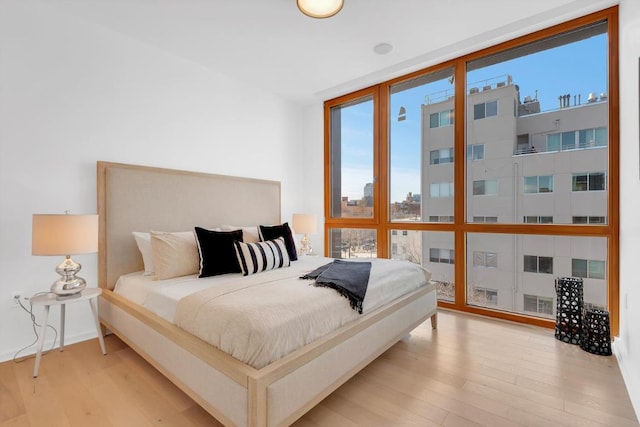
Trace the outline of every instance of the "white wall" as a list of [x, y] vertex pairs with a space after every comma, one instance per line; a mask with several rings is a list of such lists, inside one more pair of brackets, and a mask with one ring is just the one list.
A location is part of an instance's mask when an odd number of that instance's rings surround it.
[[316, 213], [319, 219], [318, 227], [318, 234], [309, 236], [312, 240], [311, 244], [315, 252], [324, 256], [324, 135], [324, 110], [322, 104], [314, 104], [303, 109], [303, 124], [304, 130], [303, 139], [305, 147], [304, 155], [303, 159], [304, 163], [304, 202], [305, 212]]
[[624, 378], [637, 414], [640, 419], [640, 274], [637, 267], [640, 256], [640, 223], [637, 218], [640, 211], [640, 183], [639, 86], [640, 71], [638, 66], [640, 55], [640, 3], [636, 0], [622, 0], [620, 6], [620, 132], [621, 145], [620, 166], [620, 190], [621, 216], [620, 239], [620, 283], [621, 309], [620, 336], [613, 345], [623, 372]]
[[[15, 0], [0, 0], [0, 272], [0, 360], [10, 359], [16, 350], [31, 343], [33, 336], [28, 314], [11, 306], [11, 293], [18, 290], [27, 296], [46, 290], [57, 277], [54, 268], [62, 260], [57, 257], [31, 257], [31, 214], [36, 213], [96, 213], [96, 160], [104, 160], [278, 180], [282, 182], [282, 220], [290, 220], [291, 213], [304, 210], [301, 156], [302, 114], [298, 107], [243, 83], [104, 28], [59, 12], [42, 2]], [[88, 307], [79, 304], [67, 310], [67, 343], [95, 336]], [[81, 275], [94, 287], [97, 280], [97, 255], [74, 256], [84, 266]], [[57, 326], [58, 310], [52, 310], [51, 323]]]

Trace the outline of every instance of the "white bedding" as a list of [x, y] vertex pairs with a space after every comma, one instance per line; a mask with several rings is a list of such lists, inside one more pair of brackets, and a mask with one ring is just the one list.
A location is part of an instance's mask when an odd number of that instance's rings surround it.
[[[237, 273], [198, 279], [195, 275], [160, 281], [155, 281], [140, 272], [122, 276], [116, 285], [115, 292], [137, 303], [242, 361], [258, 369], [276, 360], [361, 316], [349, 306], [349, 301], [332, 289], [311, 286], [312, 281], [299, 279], [300, 276], [333, 260], [320, 257], [303, 257], [288, 267], [244, 277]], [[363, 307], [363, 315], [429, 282], [430, 273], [419, 266], [410, 262], [371, 259], [372, 267], [368, 288]]]

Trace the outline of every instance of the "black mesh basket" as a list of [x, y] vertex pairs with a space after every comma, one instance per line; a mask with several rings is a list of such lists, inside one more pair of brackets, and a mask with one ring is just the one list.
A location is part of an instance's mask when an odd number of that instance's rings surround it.
[[576, 345], [580, 343], [583, 321], [583, 282], [582, 278], [566, 277], [556, 279], [555, 284], [557, 298], [556, 309], [555, 336], [558, 340]]
[[587, 352], [599, 355], [611, 355], [610, 319], [608, 310], [587, 309], [584, 315], [584, 321], [582, 329], [582, 334], [580, 342], [580, 347]]

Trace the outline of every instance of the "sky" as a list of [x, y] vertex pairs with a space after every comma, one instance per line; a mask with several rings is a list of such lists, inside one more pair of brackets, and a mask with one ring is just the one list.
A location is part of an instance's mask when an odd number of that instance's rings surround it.
[[[484, 79], [493, 79], [494, 86], [497, 81], [506, 81], [506, 76], [511, 75], [514, 84], [519, 85], [521, 101], [527, 96], [538, 97], [543, 112], [559, 108], [558, 96], [570, 93], [573, 106], [573, 96], [580, 94], [582, 104], [586, 102], [589, 93], [601, 94], [607, 92], [607, 34], [601, 34], [589, 38], [484, 67], [467, 73], [467, 88], [484, 86]], [[421, 148], [420, 134], [421, 120], [421, 105], [427, 102], [426, 97], [430, 95], [433, 102], [438, 102], [434, 97], [453, 94], [453, 86], [447, 77], [393, 94], [390, 103], [390, 164], [391, 202], [404, 200], [408, 192], [420, 194]], [[348, 196], [350, 200], [363, 198], [364, 184], [373, 181], [373, 102], [369, 101], [342, 108], [342, 196]], [[406, 121], [396, 121], [401, 105], [406, 109]]]

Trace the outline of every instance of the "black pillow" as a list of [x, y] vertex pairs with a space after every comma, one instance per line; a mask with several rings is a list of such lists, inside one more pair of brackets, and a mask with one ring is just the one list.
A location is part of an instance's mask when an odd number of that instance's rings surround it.
[[286, 222], [280, 225], [268, 226], [259, 225], [260, 237], [262, 241], [274, 240], [280, 237], [284, 238], [285, 244], [290, 260], [294, 261], [298, 259], [295, 243], [289, 226]]
[[235, 250], [234, 241], [243, 241], [242, 230], [226, 231], [225, 232], [208, 230], [200, 227], [195, 227], [195, 232], [197, 240], [200, 257], [200, 263], [199, 278], [231, 273], [237, 273], [241, 272]]

